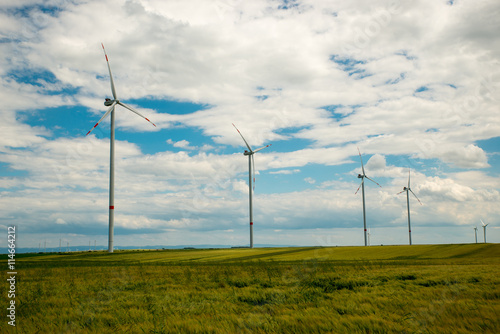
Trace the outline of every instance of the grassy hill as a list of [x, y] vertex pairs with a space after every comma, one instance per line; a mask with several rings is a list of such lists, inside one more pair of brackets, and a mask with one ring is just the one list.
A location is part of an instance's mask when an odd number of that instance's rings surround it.
[[[24, 254], [16, 259], [16, 332], [26, 333], [324, 333], [500, 333], [500, 244], [465, 244], [460, 245], [425, 245], [403, 246], [264, 248], [250, 249], [201, 249], [146, 251], [88, 252], [53, 254]], [[7, 298], [8, 283], [0, 284], [0, 304], [6, 306], [10, 302]], [[0, 324], [0, 333], [14, 332], [5, 319]], [[1, 262], [6, 266], [4, 257]]]

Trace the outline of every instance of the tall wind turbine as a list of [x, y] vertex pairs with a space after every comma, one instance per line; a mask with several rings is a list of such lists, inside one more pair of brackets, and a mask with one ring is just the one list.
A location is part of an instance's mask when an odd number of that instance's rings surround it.
[[480, 218], [480, 220], [482, 224], [484, 235], [484, 243], [486, 243], [486, 227], [490, 224], [488, 223], [489, 224], [484, 224], [484, 223]]
[[255, 185], [255, 168], [254, 159], [253, 155], [259, 151], [272, 145], [270, 144], [262, 147], [252, 151], [252, 149], [241, 133], [235, 125], [233, 125], [238, 132], [242, 138], [248, 149], [244, 151], [244, 156], [248, 156], [249, 170], [249, 209], [250, 231], [250, 248], [253, 248], [253, 215], [252, 192], [252, 174], [253, 176], [253, 181]]
[[377, 182], [370, 178], [365, 174], [364, 167], [362, 159], [361, 154], [358, 147], [358, 152], [360, 157], [362, 170], [362, 174], [358, 174], [358, 178], [361, 178], [362, 180], [360, 185], [355, 193], [356, 195], [359, 190], [361, 186], [362, 190], [363, 210], [364, 234], [364, 241], [366, 247], [368, 243], [367, 240], [367, 235], [366, 218], [365, 201], [364, 180], [365, 178], [368, 179], [376, 184], [380, 187], [381, 187]]
[[104, 104], [104, 105], [109, 107], [106, 113], [102, 117], [86, 135], [89, 135], [99, 124], [103, 120], [111, 113], [110, 138], [110, 173], [109, 196], [109, 223], [108, 246], [108, 252], [113, 253], [114, 220], [114, 161], [115, 149], [114, 151], [115, 143], [115, 106], [119, 105], [133, 112], [146, 120], [156, 127], [156, 125], [133, 108], [120, 101], [117, 96], [111, 71], [107, 55], [103, 44], [101, 43], [105, 56], [110, 77], [111, 91], [113, 96], [113, 100], [106, 98]]
[[475, 242], [477, 245], [477, 226], [474, 227], [475, 235]]
[[411, 191], [410, 184], [410, 171], [409, 169], [408, 186], [409, 187], [404, 187], [402, 191], [397, 194], [400, 194], [406, 191], [407, 203], [408, 220], [409, 238], [409, 245], [412, 245], [411, 233], [410, 214], [409, 196], [409, 192], [411, 192], [421, 205], [422, 205], [421, 201], [418, 198], [412, 190]]

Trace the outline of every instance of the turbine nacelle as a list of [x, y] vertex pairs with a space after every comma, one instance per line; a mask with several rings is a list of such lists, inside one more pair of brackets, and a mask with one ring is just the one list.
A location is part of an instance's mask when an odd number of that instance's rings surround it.
[[108, 98], [106, 98], [104, 104], [104, 105], [109, 107], [110, 106], [114, 103], [112, 102], [116, 102], [114, 101], [119, 102], [116, 100], [112, 100]]
[[363, 178], [364, 176], [365, 175], [358, 174], [357, 178]]
[[246, 156], [252, 155], [254, 152], [251, 152], [247, 150], [245, 150], [243, 154]]

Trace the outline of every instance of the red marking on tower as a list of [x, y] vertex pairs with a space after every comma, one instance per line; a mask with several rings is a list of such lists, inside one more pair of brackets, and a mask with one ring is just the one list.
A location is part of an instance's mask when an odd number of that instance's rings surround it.
[[253, 222], [250, 222], [250, 225], [253, 225]]
[[105, 53], [106, 62], [107, 60], [108, 62], [108, 59], [104, 46], [102, 42], [101, 44], [103, 49]]
[[114, 210], [114, 206], [109, 206], [110, 211], [111, 210]]

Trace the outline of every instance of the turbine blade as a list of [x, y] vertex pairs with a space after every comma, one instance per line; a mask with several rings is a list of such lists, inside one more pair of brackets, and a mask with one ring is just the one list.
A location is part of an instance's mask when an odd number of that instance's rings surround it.
[[415, 197], [422, 206], [422, 204], [421, 202], [414, 192], [410, 189], [408, 189]]
[[118, 104], [124, 107], [133, 112], [139, 116], [143, 118], [154, 126], [156, 127], [156, 125], [151, 121], [147, 118], [138, 112], [138, 111], [131, 107], [119, 101]]
[[380, 184], [377, 183], [377, 182], [365, 175], [365, 177], [376, 184], [380, 187], [381, 187]]
[[245, 139], [239, 130], [234, 124], [233, 122], [232, 124], [238, 132], [242, 138], [250, 152], [254, 152], [253, 151], [250, 146]]
[[101, 43], [105, 56], [107, 64], [110, 77], [110, 81], [112, 94], [114, 99], [115, 99], [116, 101], [117, 97], [116, 93], [113, 79], [109, 63], [107, 54], [105, 49], [103, 43]]
[[363, 177], [362, 181], [356, 191], [355, 194], [356, 195], [363, 184], [364, 183], [364, 179]]
[[114, 102], [112, 104], [107, 111], [101, 118], [94, 126], [86, 135], [86, 136], [90, 134], [99, 124], [99, 123], [107, 117], [116, 105], [118, 103]]
[[257, 149], [254, 151], [253, 152], [255, 153], [263, 149], [271, 146], [273, 144], [268, 144], [270, 145], [267, 145], [258, 149]]
[[398, 194], [398, 195], [404, 192], [406, 192], [406, 190], [404, 190], [402, 191], [396, 194]]
[[483, 222], [481, 218], [480, 220], [483, 226], [485, 226], [484, 222]]
[[360, 147], [357, 147], [361, 162], [362, 170], [363, 175], [365, 175], [364, 167], [361, 155], [359, 148]]

